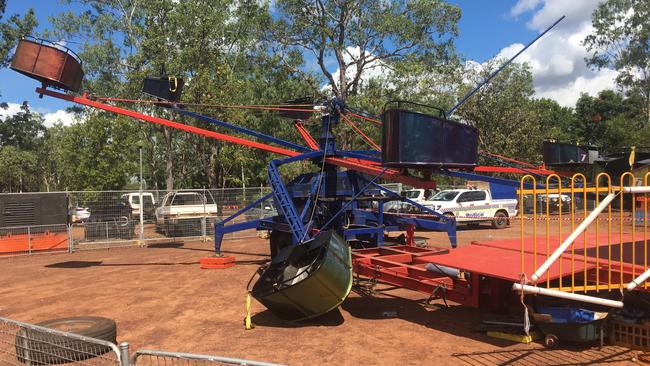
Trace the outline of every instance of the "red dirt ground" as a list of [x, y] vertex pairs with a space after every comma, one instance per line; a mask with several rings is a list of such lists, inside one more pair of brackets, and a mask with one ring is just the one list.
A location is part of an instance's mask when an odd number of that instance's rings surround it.
[[[267, 241], [255, 238], [224, 241], [224, 249], [237, 257], [237, 266], [223, 270], [200, 270], [198, 262], [200, 258], [211, 254], [211, 243], [160, 244], [147, 248], [106, 249], [82, 251], [71, 254], [48, 254], [25, 257], [0, 258], [0, 316], [28, 322], [38, 322], [53, 318], [84, 315], [98, 315], [116, 319], [118, 327], [118, 341], [129, 341], [132, 351], [142, 348], [219, 355], [295, 365], [358, 365], [434, 364], [439, 365], [487, 365], [500, 364], [543, 365], [629, 364], [632, 354], [626, 348], [614, 347], [546, 351], [540, 344], [524, 345], [491, 338], [477, 331], [482, 314], [477, 310], [454, 305], [447, 309], [426, 307], [418, 303], [426, 296], [405, 290], [388, 289], [370, 298], [353, 292], [340, 308], [321, 319], [298, 325], [284, 323], [253, 300], [253, 319], [256, 329], [244, 331], [243, 322], [246, 284], [257, 267], [269, 257]], [[502, 230], [483, 229], [459, 231], [459, 242], [518, 237], [520, 229], [516, 226]], [[442, 233], [418, 234], [428, 237], [431, 246], [447, 246], [447, 240]], [[384, 316], [385, 312], [395, 312], [395, 316]]]

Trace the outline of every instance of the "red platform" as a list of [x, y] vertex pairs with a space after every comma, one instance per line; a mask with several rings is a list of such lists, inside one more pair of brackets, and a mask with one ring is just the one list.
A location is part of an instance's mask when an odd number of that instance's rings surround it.
[[[441, 287], [445, 288], [447, 298], [471, 306], [478, 306], [478, 298], [481, 291], [478, 279], [480, 277], [512, 283], [519, 282], [522, 271], [521, 239], [513, 239], [485, 242], [473, 242], [469, 245], [460, 248], [447, 250], [437, 249], [425, 249], [408, 246], [383, 247], [353, 251], [354, 267], [357, 274], [395, 285], [430, 294]], [[595, 235], [589, 233], [575, 240], [573, 254], [570, 250], [551, 266], [548, 272], [540, 279], [540, 283], [569, 276], [573, 273], [582, 278], [586, 272], [593, 281], [598, 266], [600, 275], [606, 274], [610, 264], [615, 278], [622, 274], [625, 280], [630, 279], [632, 272], [639, 274], [646, 270], [640, 254], [644, 253], [643, 246], [650, 244], [644, 241], [642, 235], [635, 235], [636, 244], [632, 243], [632, 235], [624, 234], [621, 239], [625, 249], [624, 253], [631, 253], [632, 244], [636, 246], [637, 259], [633, 260], [630, 255], [624, 255], [622, 261], [620, 257], [621, 236], [617, 233], [611, 235], [611, 248], [607, 246], [607, 234]], [[524, 273], [529, 276], [547, 259], [547, 241], [545, 237], [524, 239]], [[427, 263], [456, 269], [469, 274], [467, 278], [454, 278], [425, 270]], [[551, 253], [561, 244], [560, 237], [550, 237], [548, 241], [548, 252]], [[608, 261], [608, 252], [611, 251], [611, 261]]]

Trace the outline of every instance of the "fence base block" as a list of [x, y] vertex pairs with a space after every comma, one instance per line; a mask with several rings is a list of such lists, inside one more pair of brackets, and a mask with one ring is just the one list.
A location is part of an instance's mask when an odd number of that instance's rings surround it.
[[235, 256], [221, 256], [219, 257], [205, 257], [200, 259], [200, 269], [224, 269], [229, 268], [235, 265]]

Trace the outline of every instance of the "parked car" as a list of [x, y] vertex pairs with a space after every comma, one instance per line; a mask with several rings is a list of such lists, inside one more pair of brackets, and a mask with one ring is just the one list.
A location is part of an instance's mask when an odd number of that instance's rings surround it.
[[509, 218], [517, 215], [517, 199], [492, 199], [489, 190], [469, 189], [457, 189], [455, 190], [445, 190], [438, 193], [425, 202], [424, 206], [432, 209], [446, 216], [455, 217], [458, 223], [466, 223], [476, 225], [482, 222], [491, 222], [493, 227], [500, 229], [506, 227], [509, 223]]
[[88, 208], [86, 207], [81, 207], [78, 205], [74, 206], [76, 207], [71, 207], [69, 210], [70, 222], [74, 223], [78, 223], [83, 222], [89, 218], [90, 216], [90, 212]]
[[390, 201], [385, 203], [383, 208], [384, 212], [391, 213], [418, 213], [421, 211], [417, 207], [410, 203], [409, 202], [396, 200], [397, 201]]
[[[149, 192], [142, 192], [142, 199], [144, 203], [143, 216], [144, 220], [153, 220], [155, 217], [155, 199], [153, 194]], [[122, 195], [122, 198], [126, 199], [131, 209], [132, 219], [139, 221], [140, 217], [140, 192], [133, 192]]]
[[[548, 201], [548, 209], [549, 213], [557, 213], [561, 210], [563, 214], [571, 211], [572, 200], [571, 195], [554, 193], [548, 193], [548, 199], [546, 194], [539, 194], [537, 195], [535, 204], [537, 213], [542, 214], [546, 213], [547, 209], [547, 199]], [[524, 198], [524, 213], [533, 213], [533, 206], [532, 195], [526, 195]], [[583, 210], [583, 198], [577, 195], [574, 200], [575, 210], [579, 211]], [[561, 205], [559, 204], [561, 199]]]
[[84, 224], [85, 239], [90, 240], [96, 240], [114, 238], [131, 239], [135, 236], [134, 229], [137, 221], [131, 219], [131, 208], [127, 200], [122, 197], [117, 199], [104, 201], [90, 204], [90, 215]]
[[279, 215], [276, 208], [274, 202], [268, 201], [263, 203], [259, 206], [248, 211], [245, 214], [247, 220], [260, 219]]
[[156, 231], [163, 233], [167, 236], [190, 235], [201, 235], [201, 230], [205, 218], [206, 233], [210, 234], [214, 232], [214, 226], [218, 212], [218, 208], [211, 196], [207, 197], [202, 193], [193, 191], [174, 191], [166, 194], [163, 198], [159, 207], [155, 211]]

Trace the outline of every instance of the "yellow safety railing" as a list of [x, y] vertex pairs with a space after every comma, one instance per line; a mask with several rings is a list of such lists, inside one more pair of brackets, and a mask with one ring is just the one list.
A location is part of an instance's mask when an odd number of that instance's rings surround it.
[[[643, 219], [643, 246], [645, 249], [643, 253], [643, 265], [646, 269], [650, 268], [648, 265], [648, 222], [650, 222], [650, 212], [648, 204], [648, 201], [650, 201], [650, 195], [646, 193], [643, 197], [643, 214], [639, 216]], [[643, 186], [650, 186], [650, 171], [645, 174], [643, 178]], [[646, 281], [643, 287], [646, 289], [650, 287], [650, 282]]]
[[[565, 186], [560, 176], [554, 174], [547, 177], [543, 187], [539, 187], [534, 177], [528, 174], [521, 179], [519, 188], [521, 232], [521, 270], [523, 274], [529, 274], [538, 269], [538, 257], [543, 258], [544, 254], [538, 252], [537, 222], [544, 220], [545, 224], [546, 260], [555, 250], [555, 235], [560, 244], [567, 238], [562, 233], [567, 231], [570, 223], [571, 234], [575, 232], [577, 223], [586, 221], [593, 223], [582, 232], [582, 241], [578, 237], [550, 267], [546, 274], [545, 288], [567, 292], [609, 291], [624, 288], [631, 280], [648, 270], [648, 236], [650, 195], [646, 193], [625, 192], [623, 188], [639, 185], [648, 186], [650, 182], [650, 172], [644, 175], [643, 179], [637, 179], [631, 171], [621, 175], [617, 186], [613, 186], [609, 175], [600, 172], [594, 179], [593, 184], [589, 185], [586, 176], [579, 173], [572, 176]], [[593, 211], [588, 221], [587, 219], [592, 201], [594, 209], [601, 204], [602, 195], [612, 193], [620, 196], [611, 203], [618, 203], [618, 207], [604, 206], [615, 197], [611, 194], [599, 209], [599, 214]], [[524, 209], [524, 199], [532, 198], [532, 213], [527, 216]], [[539, 194], [545, 194], [545, 209], [541, 208], [538, 213]], [[525, 268], [532, 254], [533, 268]], [[650, 284], [647, 280], [640, 288], [650, 289]], [[562, 274], [551, 279], [550, 272]], [[583, 199], [580, 204], [575, 203], [578, 198]], [[565, 199], [566, 195], [570, 195], [570, 201]], [[614, 221], [618, 221], [618, 225], [612, 226]], [[644, 237], [639, 238], [641, 229]], [[618, 210], [617, 215], [612, 212]], [[532, 252], [529, 248], [532, 243]]]

